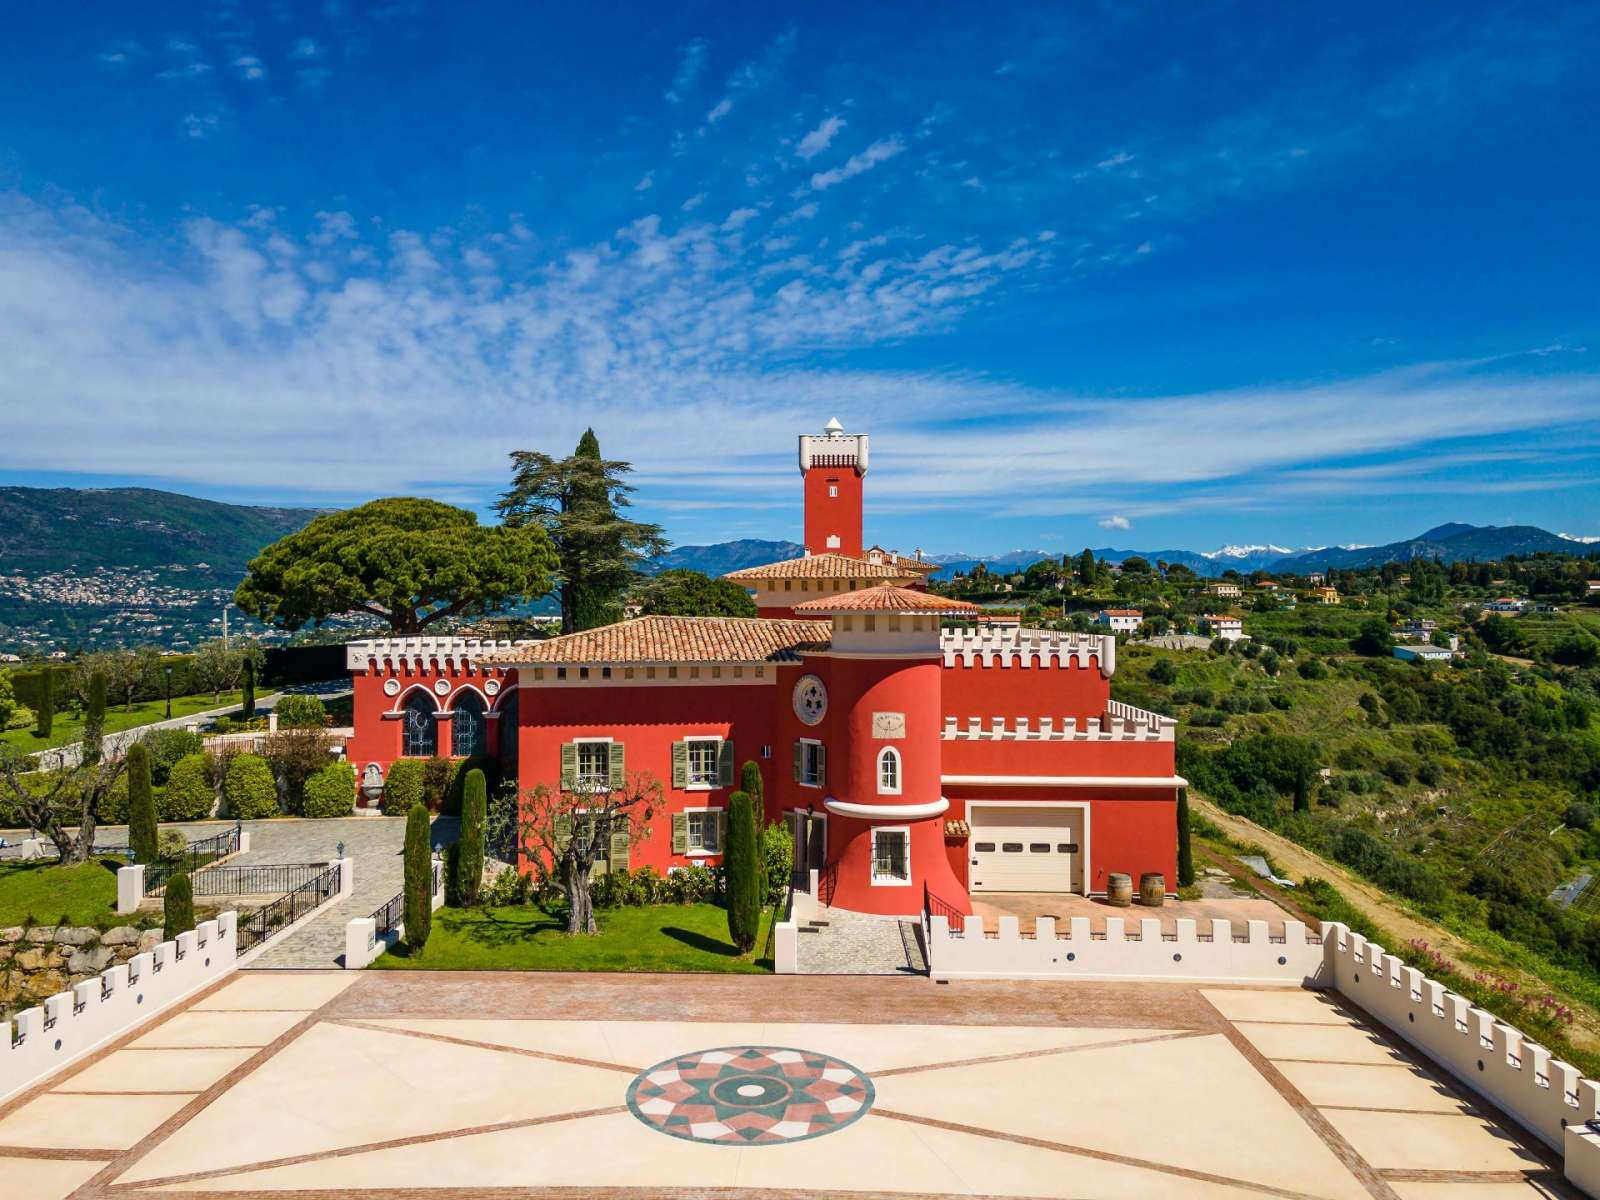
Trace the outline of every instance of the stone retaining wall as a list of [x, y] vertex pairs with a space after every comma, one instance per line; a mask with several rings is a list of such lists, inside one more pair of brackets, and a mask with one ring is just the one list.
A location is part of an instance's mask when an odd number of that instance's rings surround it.
[[60, 926], [0, 927], [0, 1016], [35, 1005], [143, 952], [150, 952], [162, 939], [160, 929], [141, 929], [135, 926], [118, 926], [102, 931], [92, 927]]

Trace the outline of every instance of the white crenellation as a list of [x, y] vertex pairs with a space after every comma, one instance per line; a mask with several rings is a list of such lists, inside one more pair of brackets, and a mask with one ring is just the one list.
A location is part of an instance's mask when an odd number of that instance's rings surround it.
[[1115, 637], [1111, 635], [1072, 633], [1022, 628], [982, 627], [974, 629], [944, 629], [940, 645], [945, 667], [994, 667], [1023, 669], [1095, 667], [1108, 679], [1115, 670]]
[[1086, 719], [1082, 725], [1074, 718], [1040, 717], [1036, 727], [1030, 717], [992, 717], [986, 721], [977, 717], [967, 717], [964, 723], [957, 717], [945, 716], [941, 736], [942, 740], [986, 740], [1046, 742], [1095, 741], [1174, 742], [1177, 722], [1171, 718], [1112, 701], [1103, 717]]
[[1339, 923], [1327, 923], [1323, 933], [1330, 985], [1346, 998], [1472, 1090], [1477, 1092], [1558, 1151], [1571, 1144], [1566, 1131], [1600, 1117], [1600, 1084], [1582, 1077], [1576, 1068], [1551, 1056], [1549, 1051], [1398, 958]]
[[528, 642], [442, 636], [370, 639], [346, 643], [347, 669], [353, 671], [374, 668], [426, 670], [438, 663], [457, 663], [468, 667], [482, 652], [508, 648]]
[[15, 1015], [9, 1023], [0, 1019], [0, 1103], [35, 1085], [235, 970], [237, 959], [237, 915], [230, 910], [133, 958]]
[[1065, 933], [1059, 933], [1055, 918], [1036, 918], [1031, 934], [1024, 935], [1017, 916], [1001, 916], [995, 933], [988, 931], [982, 917], [965, 917], [961, 931], [952, 931], [948, 917], [934, 916], [929, 919], [929, 961], [931, 978], [1033, 978], [1103, 980], [1134, 980], [1321, 985], [1326, 971], [1322, 942], [1299, 921], [1286, 921], [1282, 937], [1271, 936], [1266, 921], [1250, 921], [1239, 929], [1226, 920], [1177, 919], [1174, 933], [1163, 933], [1161, 919], [1145, 918], [1130, 929], [1122, 917], [1106, 918], [1103, 934], [1093, 934], [1089, 917], [1070, 918]]

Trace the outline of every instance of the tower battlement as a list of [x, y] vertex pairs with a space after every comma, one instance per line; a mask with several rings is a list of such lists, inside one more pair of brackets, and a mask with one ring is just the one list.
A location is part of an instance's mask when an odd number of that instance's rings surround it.
[[821, 434], [800, 434], [797, 453], [804, 484], [805, 509], [804, 540], [808, 554], [836, 553], [859, 558], [863, 552], [863, 479], [868, 469], [869, 437], [865, 434], [847, 434], [836, 418], [829, 421]]

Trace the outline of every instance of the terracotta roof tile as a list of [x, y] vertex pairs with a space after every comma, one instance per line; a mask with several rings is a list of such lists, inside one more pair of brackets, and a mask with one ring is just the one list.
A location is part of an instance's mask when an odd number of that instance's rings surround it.
[[799, 649], [826, 647], [832, 628], [827, 621], [719, 617], [645, 616], [567, 635], [485, 651], [477, 661], [502, 664], [579, 663], [725, 662], [746, 663], [797, 661]]
[[865, 560], [838, 554], [824, 553], [741, 569], [723, 574], [722, 579], [738, 582], [774, 579], [826, 579], [905, 580], [915, 578], [912, 573], [888, 563], [874, 564]]
[[976, 605], [925, 592], [884, 583], [877, 586], [801, 602], [792, 607], [795, 613], [820, 613], [891, 612], [925, 614], [959, 614], [976, 615], [982, 610]]

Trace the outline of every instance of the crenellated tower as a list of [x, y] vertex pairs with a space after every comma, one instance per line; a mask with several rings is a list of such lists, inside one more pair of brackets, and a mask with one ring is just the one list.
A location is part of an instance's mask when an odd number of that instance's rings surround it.
[[808, 554], [836, 553], [859, 558], [863, 552], [863, 485], [868, 466], [868, 434], [847, 435], [836, 417], [828, 422], [821, 435], [803, 434], [799, 436], [799, 465], [804, 481], [804, 545]]

